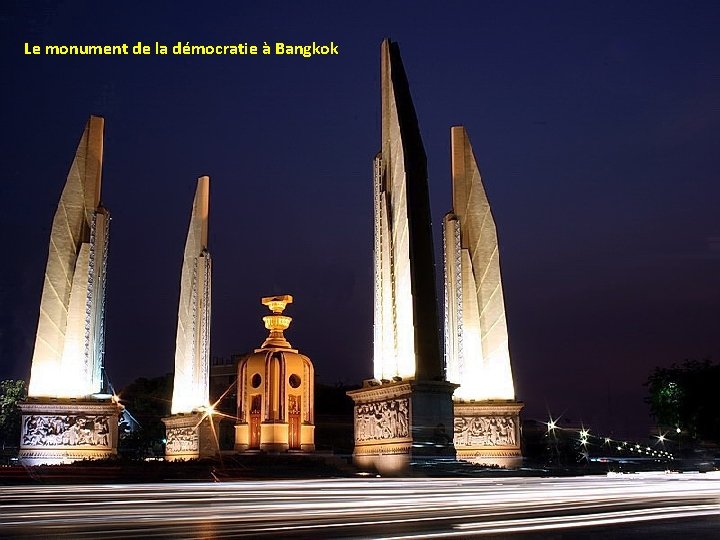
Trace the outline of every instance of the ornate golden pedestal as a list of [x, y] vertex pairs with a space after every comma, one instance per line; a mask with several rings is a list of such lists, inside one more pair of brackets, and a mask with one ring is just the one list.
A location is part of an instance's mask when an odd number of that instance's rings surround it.
[[273, 313], [262, 318], [270, 333], [260, 348], [238, 362], [238, 398], [237, 421], [235, 428], [235, 450], [240, 452], [251, 451], [278, 452], [311, 452], [315, 451], [314, 436], [314, 369], [311, 360], [292, 347], [283, 334], [291, 324], [293, 318], [282, 314], [288, 304], [294, 302], [291, 294], [261, 298], [263, 302]]

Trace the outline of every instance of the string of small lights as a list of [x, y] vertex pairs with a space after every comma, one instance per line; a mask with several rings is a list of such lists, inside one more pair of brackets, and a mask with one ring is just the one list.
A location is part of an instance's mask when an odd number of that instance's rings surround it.
[[[581, 459], [589, 460], [589, 449], [593, 446], [599, 448], [606, 447], [613, 455], [619, 452], [620, 456], [654, 459], [658, 461], [671, 461], [675, 459], [673, 453], [665, 449], [665, 443], [675, 442], [667, 438], [667, 432], [658, 434], [652, 446], [635, 441], [620, 440], [599, 434], [593, 434], [583, 424], [580, 429], [559, 426], [560, 417], [556, 418], [549, 416], [548, 422], [537, 421], [545, 425], [548, 437], [553, 436], [556, 441], [558, 432], [562, 432], [573, 438], [579, 446]], [[679, 436], [682, 431], [678, 426], [675, 430]], [[663, 448], [656, 448], [659, 443]]]

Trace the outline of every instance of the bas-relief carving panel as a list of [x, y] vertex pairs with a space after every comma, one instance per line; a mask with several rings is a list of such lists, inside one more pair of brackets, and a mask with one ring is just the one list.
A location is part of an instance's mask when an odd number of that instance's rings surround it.
[[166, 453], [171, 454], [199, 452], [199, 440], [197, 427], [177, 427], [167, 429], [166, 436]]
[[21, 445], [26, 446], [90, 446], [111, 447], [111, 440], [109, 420], [108, 416], [102, 415], [24, 415], [23, 420], [21, 438]]
[[288, 396], [288, 414], [293, 415], [300, 415], [301, 411], [301, 402], [302, 396], [298, 395], [292, 395], [292, 394]]
[[455, 433], [454, 443], [456, 447], [495, 446], [517, 446], [517, 440], [516, 433], [517, 427], [515, 418], [508, 416], [456, 416], [454, 429]]
[[374, 440], [384, 440], [409, 437], [409, 398], [400, 398], [376, 402], [358, 404], [355, 408], [355, 442], [362, 442]]

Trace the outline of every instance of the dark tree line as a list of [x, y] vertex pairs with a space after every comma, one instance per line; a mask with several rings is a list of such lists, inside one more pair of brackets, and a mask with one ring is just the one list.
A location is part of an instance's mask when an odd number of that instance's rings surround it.
[[151, 378], [140, 377], [122, 389], [119, 394], [121, 402], [138, 422], [139, 426], [133, 433], [121, 434], [120, 451], [129, 457], [159, 456], [164, 454], [163, 440], [165, 436], [165, 429], [162, 418], [170, 415], [173, 385], [173, 374], [169, 373], [163, 376]]
[[686, 360], [680, 365], [675, 364], [668, 368], [656, 368], [646, 382], [649, 392], [646, 402], [650, 405], [651, 413], [659, 424], [670, 427], [678, 427], [692, 438], [711, 442], [720, 443], [720, 407], [717, 395], [720, 390], [720, 365], [711, 363], [709, 359], [702, 360]]
[[21, 413], [18, 403], [23, 400], [27, 394], [24, 380], [3, 380], [0, 384], [0, 448], [13, 447], [19, 446]]

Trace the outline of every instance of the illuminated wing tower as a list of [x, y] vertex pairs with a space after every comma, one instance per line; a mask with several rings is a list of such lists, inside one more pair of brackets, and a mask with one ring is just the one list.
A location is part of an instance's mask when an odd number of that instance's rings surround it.
[[381, 66], [382, 106], [382, 139], [381, 150], [374, 160], [374, 204], [375, 232], [374, 236], [375, 290], [374, 337], [374, 377], [379, 380], [391, 380], [395, 378], [436, 380], [444, 376], [437, 331], [438, 317], [433, 246], [427, 175], [427, 161], [407, 80], [397, 44], [386, 40], [382, 43]]
[[100, 204], [104, 120], [99, 117], [91, 117], [86, 126], [75, 155], [53, 221], [30, 378], [29, 397], [82, 398], [100, 392], [102, 383], [104, 294], [109, 214]]
[[382, 118], [381, 149], [374, 162], [374, 378], [365, 382], [363, 388], [349, 393], [355, 402], [355, 461], [358, 465], [387, 472], [399, 471], [418, 458], [429, 458], [430, 448], [435, 456], [455, 455], [452, 445], [452, 392], [455, 386], [446, 382], [439, 343], [439, 326], [426, 157], [404, 67], [397, 44], [385, 39], [381, 46], [381, 100]]
[[103, 390], [104, 321], [105, 283], [110, 213], [100, 204], [104, 121], [101, 117], [91, 116], [86, 125], [69, 172], [52, 224], [27, 401], [21, 406], [23, 413], [20, 457], [28, 464], [69, 462], [77, 459], [106, 457], [116, 452], [118, 406]]
[[171, 459], [190, 459], [214, 455], [216, 450], [214, 443], [212, 419], [207, 416], [212, 412], [209, 402], [209, 367], [211, 299], [211, 260], [208, 248], [209, 192], [209, 176], [198, 177], [185, 247], [181, 275], [176, 341], [174, 382], [171, 416], [163, 420], [166, 426], [166, 458]]
[[203, 176], [198, 179], [184, 253], [181, 278], [176, 341], [174, 385], [171, 414], [188, 413], [209, 406], [209, 360], [211, 293], [211, 260], [208, 247], [209, 177]]
[[452, 211], [444, 218], [445, 274], [445, 347], [448, 380], [461, 385], [455, 392], [455, 444], [458, 457], [479, 462], [513, 466], [520, 459], [518, 414], [523, 404], [516, 402], [511, 368], [496, 226], [469, 139], [464, 127], [452, 127], [451, 132], [452, 172]]

